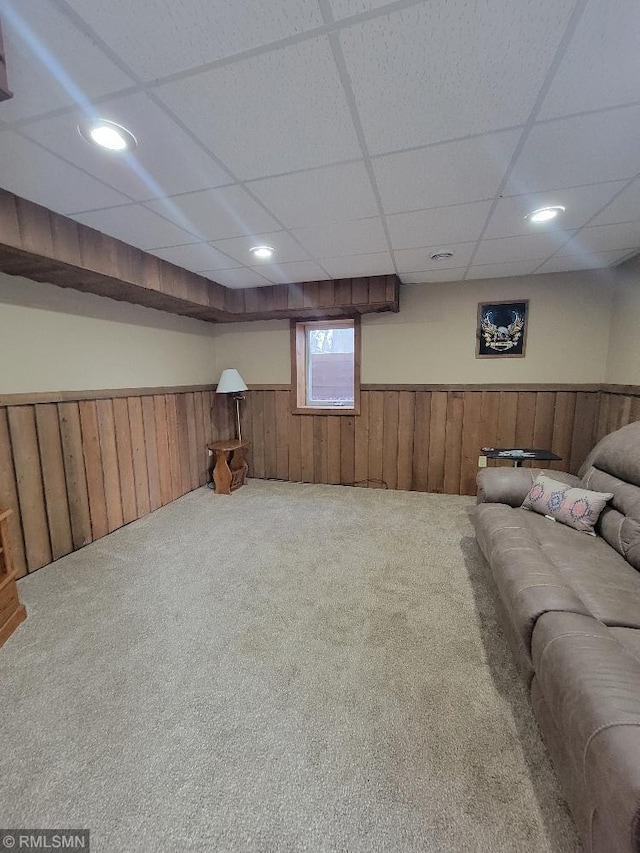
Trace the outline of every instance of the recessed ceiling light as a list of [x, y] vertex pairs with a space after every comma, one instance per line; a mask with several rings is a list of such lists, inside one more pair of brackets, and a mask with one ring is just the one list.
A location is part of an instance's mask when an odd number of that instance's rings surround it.
[[442, 261], [451, 259], [454, 253], [445, 251], [443, 252], [438, 252], [434, 253], [430, 256], [432, 260], [437, 261]]
[[565, 211], [565, 207], [561, 206], [550, 206], [534, 210], [525, 216], [525, 219], [534, 223], [542, 223], [547, 222], [557, 217], [557, 216]]
[[257, 258], [262, 260], [271, 258], [275, 251], [274, 247], [264, 245], [257, 246], [251, 247], [250, 252]]
[[117, 153], [132, 149], [137, 146], [137, 141], [133, 134], [125, 128], [113, 122], [102, 119], [89, 119], [79, 123], [78, 130], [81, 136], [88, 142], [103, 149]]

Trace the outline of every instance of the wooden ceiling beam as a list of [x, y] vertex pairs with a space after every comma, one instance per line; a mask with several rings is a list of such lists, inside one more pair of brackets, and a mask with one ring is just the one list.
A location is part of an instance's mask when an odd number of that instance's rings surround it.
[[399, 279], [393, 275], [288, 284], [234, 290], [172, 264], [55, 212], [0, 189], [0, 271], [33, 279], [212, 322], [236, 322], [271, 319], [306, 318], [399, 310]]

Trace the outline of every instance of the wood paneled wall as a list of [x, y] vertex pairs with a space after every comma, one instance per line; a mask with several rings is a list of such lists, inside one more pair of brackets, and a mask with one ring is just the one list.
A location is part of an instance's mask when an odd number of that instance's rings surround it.
[[640, 386], [603, 386], [601, 390], [599, 412], [594, 437], [594, 443], [609, 433], [632, 422], [640, 421]]
[[21, 576], [45, 565], [162, 506], [206, 482], [209, 462], [206, 444], [231, 433], [232, 422], [228, 399], [208, 389], [167, 393], [129, 393], [110, 396], [88, 394], [86, 399], [69, 393], [67, 400], [1, 406], [0, 411], [0, 506], [13, 508], [10, 533], [15, 562]]
[[[633, 386], [515, 387], [503, 386], [364, 386], [361, 391], [361, 416], [292, 415], [289, 386], [258, 387], [247, 393], [243, 414], [243, 435], [249, 442], [249, 476], [316, 483], [349, 484], [368, 481], [372, 487], [385, 480], [388, 488], [473, 495], [480, 446], [534, 446], [554, 449], [563, 459], [548, 467], [576, 471], [595, 442], [604, 435], [640, 417], [640, 388]], [[207, 481], [209, 462], [206, 444], [233, 435], [233, 415], [227, 395], [216, 395], [211, 387], [185, 389], [127, 389], [115, 391], [0, 397], [0, 506], [15, 510], [10, 521], [15, 563], [22, 576], [166, 504]]]
[[250, 476], [316, 483], [348, 484], [368, 480], [384, 480], [389, 488], [474, 495], [479, 449], [483, 446], [507, 447], [522, 446], [550, 448], [563, 458], [549, 467], [576, 471], [593, 445], [598, 420], [600, 395], [599, 386], [581, 386], [519, 390], [501, 386], [411, 386], [362, 386], [360, 416], [290, 415], [290, 391], [284, 386], [251, 390], [243, 415], [244, 435], [252, 443], [249, 454]]

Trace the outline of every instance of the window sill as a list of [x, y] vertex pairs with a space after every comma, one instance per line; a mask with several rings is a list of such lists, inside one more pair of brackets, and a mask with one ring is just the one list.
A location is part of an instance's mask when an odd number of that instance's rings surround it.
[[336, 416], [356, 416], [360, 415], [360, 410], [358, 406], [352, 408], [340, 407], [319, 408], [317, 407], [296, 407], [292, 409], [292, 415], [313, 415]]

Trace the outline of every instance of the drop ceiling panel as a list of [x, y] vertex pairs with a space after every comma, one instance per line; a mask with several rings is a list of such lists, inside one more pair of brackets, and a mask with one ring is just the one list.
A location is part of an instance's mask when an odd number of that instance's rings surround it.
[[466, 276], [468, 280], [489, 278], [514, 277], [525, 275], [532, 274], [540, 264], [540, 260], [533, 260], [531, 261], [523, 261], [483, 265], [474, 265], [470, 267]]
[[610, 111], [539, 124], [533, 128], [516, 163], [505, 190], [505, 195], [518, 195], [552, 189], [630, 178], [640, 171], [640, 147], [637, 142], [640, 135], [640, 106]]
[[640, 217], [640, 181], [637, 180], [631, 184], [606, 208], [593, 220], [592, 225], [601, 225], [638, 220]]
[[[451, 269], [465, 266], [470, 262], [475, 245], [474, 241], [447, 246], [437, 245], [416, 249], [406, 249], [394, 251], [394, 256], [399, 274], [421, 271]], [[443, 251], [450, 251], [454, 253], [452, 259], [437, 261], [431, 259], [431, 255]]]
[[605, 268], [614, 265], [628, 254], [628, 251], [611, 251], [589, 254], [583, 254], [570, 256], [554, 257], [545, 262], [537, 271], [539, 273], [549, 273], [565, 271]]
[[363, 162], [356, 162], [317, 169], [250, 182], [247, 187], [288, 227], [299, 227], [318, 224], [333, 220], [346, 220], [374, 216], [378, 213], [377, 205], [370, 181]]
[[127, 198], [32, 142], [11, 131], [0, 133], [0, 186], [9, 191], [61, 213], [68, 213], [83, 207], [89, 198], [97, 206], [117, 205], [128, 202]]
[[443, 282], [455, 282], [463, 280], [466, 268], [457, 268], [442, 270], [430, 270], [411, 273], [405, 273], [400, 276], [402, 283], [407, 285], [420, 284]]
[[69, 4], [95, 29], [115, 52], [143, 79], [157, 79], [306, 31], [323, 23], [318, 4], [313, 0], [281, 0], [277, 3], [257, 3], [252, 0], [137, 0], [110, 0], [106, 3], [68, 0]]
[[387, 251], [369, 254], [331, 258], [324, 258], [319, 261], [323, 267], [332, 278], [354, 277], [391, 274], [395, 273], [392, 257]]
[[274, 51], [160, 87], [157, 94], [179, 117], [189, 125], [203, 143], [212, 150], [242, 179], [274, 175], [359, 157], [360, 150], [344, 93], [327, 38], [317, 38]]
[[491, 206], [491, 200], [469, 204], [407, 213], [395, 214], [388, 217], [387, 221], [393, 248], [398, 249], [419, 247], [425, 244], [444, 243], [455, 243], [478, 240]]
[[[300, 261], [309, 259], [309, 255], [288, 232], [284, 231], [270, 233], [256, 233], [249, 236], [244, 236], [230, 239], [215, 241], [214, 247], [234, 258], [241, 263], [257, 268], [261, 266], [271, 266], [274, 260], [281, 263]], [[259, 264], [250, 252], [250, 248], [257, 245], [268, 245], [275, 249], [274, 258]]]
[[313, 258], [332, 257], [332, 252], [342, 255], [375, 253], [387, 249], [387, 243], [381, 220], [377, 217], [341, 222], [337, 222], [305, 228], [292, 229], [292, 233], [307, 250]]
[[540, 259], [542, 261], [560, 249], [572, 236], [576, 232], [568, 231], [552, 231], [548, 232], [486, 240], [481, 243], [474, 258], [474, 264], [479, 265]]
[[575, 34], [555, 76], [540, 113], [540, 118], [547, 118], [625, 104], [638, 101], [638, 46], [640, 42], [640, 7], [637, 0], [616, 0], [615, 5], [602, 2], [587, 3]]
[[385, 213], [389, 214], [403, 211], [424, 209], [493, 198], [506, 172], [513, 155], [519, 136], [518, 131], [509, 131], [376, 158], [373, 165]]
[[[129, 129], [138, 140], [139, 146], [133, 153], [125, 156], [107, 153], [87, 143], [76, 130], [83, 116], [82, 112], [67, 114], [28, 125], [23, 132], [53, 151], [71, 160], [85, 170], [138, 201], [233, 183], [229, 175], [144, 93], [100, 103], [99, 112], [101, 117], [115, 122]], [[91, 209], [100, 206], [88, 200], [82, 209]]]
[[134, 81], [109, 59], [91, 39], [72, 25], [66, 16], [49, 0], [22, 0], [3, 9], [3, 29], [10, 85], [15, 98], [2, 103], [1, 115], [4, 121], [15, 121], [64, 107], [75, 102], [86, 103], [92, 98], [130, 87]]
[[330, 0], [331, 9], [336, 19], [342, 19], [381, 8], [388, 5], [392, 0]]
[[278, 264], [266, 264], [259, 267], [255, 267], [255, 271], [267, 278], [271, 282], [275, 284], [293, 283], [307, 281], [324, 280], [327, 278], [327, 274], [321, 266], [314, 261], [298, 261], [298, 262]]
[[630, 250], [640, 246], [640, 221], [630, 223], [625, 223], [588, 227], [583, 229], [559, 251], [558, 255], [588, 254], [599, 252], [621, 250]]
[[251, 269], [244, 268], [215, 271], [201, 273], [206, 277], [217, 282], [222, 285], [231, 288], [245, 288], [261, 286], [268, 286], [272, 284], [271, 282]]
[[194, 243], [185, 245], [179, 245], [153, 250], [152, 254], [169, 262], [195, 272], [199, 272], [203, 270], [228, 269], [242, 265], [206, 243]]
[[145, 250], [165, 246], [184, 244], [190, 241], [197, 242], [197, 238], [140, 205], [129, 205], [131, 206], [77, 214], [72, 217], [82, 223], [139, 248]]
[[147, 207], [199, 236], [201, 240], [209, 241], [274, 230], [280, 227], [276, 220], [241, 187], [236, 185], [222, 188], [191, 193], [171, 198], [148, 202]]
[[574, 5], [574, 0], [540, 0], [534, 3], [506, 3], [502, 0], [485, 0], [481, 3], [471, 3], [466, 0], [433, 0], [344, 29], [340, 38], [369, 149], [372, 155], [523, 124], [527, 121]]
[[[486, 238], [504, 237], [559, 230], [580, 228], [608, 203], [626, 184], [622, 181], [549, 191], [542, 193], [502, 198], [497, 203], [484, 236]], [[539, 208], [558, 205], [566, 208], [564, 213], [547, 223], [532, 223], [525, 219], [526, 215]]]

